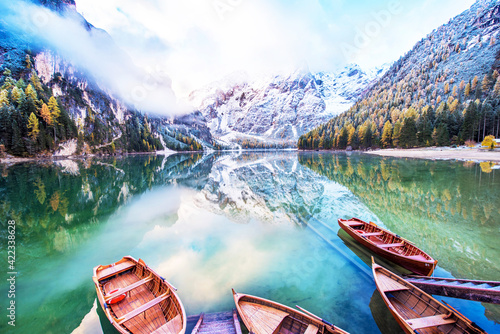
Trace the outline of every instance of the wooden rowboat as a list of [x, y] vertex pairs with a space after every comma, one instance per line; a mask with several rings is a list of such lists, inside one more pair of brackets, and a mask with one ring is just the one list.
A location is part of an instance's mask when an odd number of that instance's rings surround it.
[[353, 218], [348, 220], [342, 219], [338, 219], [339, 226], [358, 242], [375, 253], [419, 275], [429, 276], [433, 273], [438, 261], [434, 259], [423, 251], [407, 240], [393, 233], [378, 226], [374, 222], [367, 223], [357, 218]]
[[372, 268], [375, 281], [377, 288], [385, 303], [396, 320], [404, 331], [409, 334], [419, 333], [417, 334], [452, 333], [456, 334], [465, 333], [486, 333], [472, 322], [453, 308], [438, 301], [420, 289], [379, 265], [373, 263]]
[[110, 265], [98, 266], [93, 269], [93, 277], [99, 301], [106, 315], [115, 328], [121, 333], [147, 333], [184, 334], [186, 329], [186, 316], [184, 308], [173, 286], [147, 266], [141, 259], [137, 260], [129, 256], [125, 256], [119, 261]]
[[233, 295], [238, 313], [250, 333], [259, 334], [311, 334], [322, 333], [347, 334], [347, 332], [304, 310], [307, 314], [275, 302], [258, 297], [237, 293], [233, 289]]

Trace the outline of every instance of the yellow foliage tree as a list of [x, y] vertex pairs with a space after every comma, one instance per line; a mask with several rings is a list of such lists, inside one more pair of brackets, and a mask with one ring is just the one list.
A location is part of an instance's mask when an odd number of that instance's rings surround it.
[[47, 124], [50, 125], [52, 124], [52, 116], [48, 107], [44, 102], [40, 111], [40, 115]]
[[39, 123], [38, 119], [34, 113], [32, 112], [30, 115], [28, 122], [27, 128], [32, 130], [29, 133], [29, 135], [33, 141], [36, 140], [37, 137], [40, 131], [39, 128]]
[[472, 90], [475, 90], [477, 86], [478, 82], [478, 78], [476, 75], [473, 79], [472, 84]]
[[0, 91], [0, 107], [8, 106], [9, 104], [8, 91], [5, 89], [4, 89]]
[[54, 124], [58, 124], [58, 122], [57, 120], [60, 116], [60, 110], [58, 106], [58, 103], [54, 96], [51, 96], [49, 100], [48, 109], [50, 110], [51, 114], [51, 118]]
[[489, 149], [493, 149], [498, 146], [493, 135], [488, 135], [490, 136], [486, 136], [481, 144], [483, 147], [487, 147]]
[[467, 98], [470, 95], [471, 87], [470, 83], [467, 83], [467, 84], [465, 87], [464, 94]]
[[25, 91], [26, 97], [31, 97], [33, 101], [36, 101], [37, 99], [37, 94], [35, 90], [31, 84], [28, 84], [28, 85]]

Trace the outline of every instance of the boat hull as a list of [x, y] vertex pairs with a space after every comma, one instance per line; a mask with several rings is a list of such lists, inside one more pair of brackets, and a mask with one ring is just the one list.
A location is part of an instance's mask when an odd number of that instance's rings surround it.
[[[378, 226], [372, 223], [367, 223], [358, 219], [354, 218], [349, 220], [340, 219], [338, 220], [339, 226], [355, 240], [360, 244], [374, 253], [414, 273], [425, 276], [430, 276], [433, 272], [437, 264], [437, 260], [432, 259], [426, 254], [431, 260], [426, 260], [413, 258], [399, 254], [379, 246], [385, 244], [380, 244], [378, 245], [373, 242], [374, 237], [365, 237], [349, 226], [348, 222], [354, 221], [371, 226], [371, 228], [391, 236], [396, 241], [404, 244], [408, 247], [417, 247], [413, 245], [410, 245], [407, 241], [393, 233]], [[419, 250], [420, 252], [425, 253], [423, 251]]]
[[389, 310], [402, 329], [408, 334], [421, 333], [469, 333], [483, 334], [485, 332], [472, 322], [450, 306], [445, 305], [412, 284], [383, 267], [373, 263], [372, 268], [377, 289]]
[[[349, 333], [333, 325], [331, 325], [314, 316], [306, 314], [281, 304], [259, 297], [237, 293], [233, 289], [233, 295], [238, 313], [250, 333], [260, 334], [283, 333], [281, 332], [292, 333], [313, 333], [348, 334]], [[302, 325], [292, 328], [282, 329], [289, 318]]]
[[[159, 332], [173, 334], [184, 334], [186, 329], [186, 314], [183, 306], [173, 287], [169, 283], [150, 268], [141, 260], [137, 260], [129, 256], [125, 256], [121, 260], [109, 265], [94, 267], [93, 278], [99, 303], [111, 324], [121, 333], [154, 333]], [[126, 298], [115, 298], [124, 294]]]

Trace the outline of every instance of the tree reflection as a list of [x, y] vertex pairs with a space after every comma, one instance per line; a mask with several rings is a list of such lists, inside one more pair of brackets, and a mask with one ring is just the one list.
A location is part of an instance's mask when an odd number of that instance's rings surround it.
[[496, 170], [487, 169], [482, 165], [456, 162], [382, 158], [356, 154], [349, 156], [342, 154], [337, 155], [307, 153], [299, 155], [299, 163], [328, 178], [345, 186], [363, 201], [365, 205], [379, 217], [389, 229], [415, 242], [439, 261], [440, 266], [454, 273], [459, 277], [496, 280], [500, 269], [500, 264], [496, 260], [500, 251], [497, 241], [498, 225], [500, 218], [500, 177], [495, 175]]

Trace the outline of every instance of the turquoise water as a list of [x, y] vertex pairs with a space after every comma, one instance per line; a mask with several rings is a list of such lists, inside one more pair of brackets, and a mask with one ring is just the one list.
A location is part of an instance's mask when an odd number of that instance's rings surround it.
[[[458, 162], [388, 159], [363, 155], [341, 155], [287, 152], [283, 153], [248, 153], [228, 155], [203, 155], [145, 156], [48, 164], [27, 163], [4, 168], [0, 180], [1, 239], [7, 241], [7, 220], [16, 220], [16, 328], [7, 325], [7, 309], [9, 298], [2, 298], [3, 320], [0, 324], [0, 333], [116, 333], [100, 310], [91, 277], [93, 266], [114, 262], [126, 254], [141, 258], [176, 287], [188, 314], [229, 310], [234, 307], [230, 289], [257, 295], [292, 306], [297, 304], [353, 333], [401, 333], [377, 292], [371, 276], [368, 253], [338, 231], [337, 218], [354, 216], [377, 222], [413, 241], [439, 260], [438, 276], [499, 280], [500, 174], [490, 166]], [[490, 333], [499, 331], [500, 310], [490, 305], [447, 298], [446, 300]], [[5, 246], [2, 250], [2, 268], [8, 268]], [[9, 285], [4, 282], [0, 286], [2, 295], [7, 296]]]

